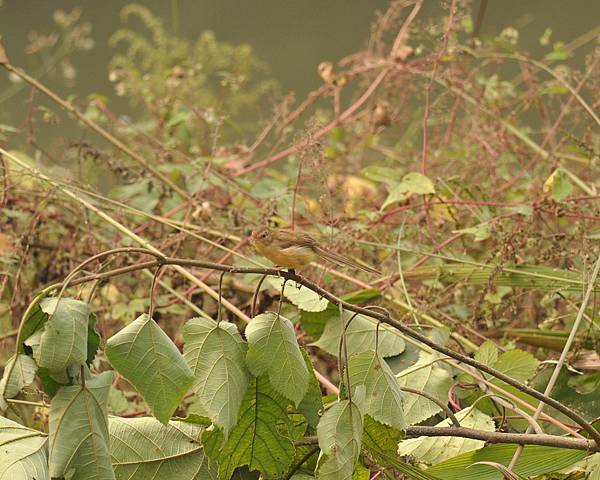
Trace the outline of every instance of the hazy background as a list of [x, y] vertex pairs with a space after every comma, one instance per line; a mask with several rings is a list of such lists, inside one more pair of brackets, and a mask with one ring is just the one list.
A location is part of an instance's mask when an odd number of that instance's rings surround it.
[[[294, 90], [300, 98], [322, 82], [315, 71], [318, 63], [325, 60], [335, 61], [365, 45], [376, 10], [383, 10], [388, 2], [384, 0], [149, 0], [140, 2], [161, 18], [168, 29], [194, 41], [203, 30], [213, 30], [218, 40], [251, 44], [259, 57], [271, 66], [273, 76], [281, 83], [284, 92]], [[107, 64], [114, 52], [108, 45], [108, 39], [113, 32], [123, 26], [119, 18], [120, 9], [129, 2], [111, 0], [0, 0], [0, 33], [11, 62], [32, 72], [40, 65], [23, 52], [30, 30], [48, 34], [57, 28], [51, 16], [56, 9], [70, 10], [79, 6], [83, 11], [82, 19], [93, 24], [94, 49], [71, 57], [78, 72], [74, 87], [67, 87], [59, 76], [46, 75], [42, 80], [62, 95], [100, 93], [110, 98], [109, 106], [116, 112], [127, 113], [125, 100], [115, 96], [108, 78]], [[547, 26], [553, 29], [552, 39], [568, 42], [597, 26], [600, 18], [600, 0], [489, 0], [481, 34], [491, 36], [509, 25], [521, 29], [520, 46], [542, 57], [542, 48], [537, 41]], [[0, 123], [19, 124], [25, 114], [23, 105], [30, 91], [26, 88], [0, 104]], [[426, 0], [422, 15], [439, 14], [443, 7], [439, 0]], [[0, 71], [0, 95], [11, 85], [5, 72]], [[481, 0], [472, 2], [472, 14], [475, 19]], [[142, 28], [135, 20], [127, 23], [128, 28]]]

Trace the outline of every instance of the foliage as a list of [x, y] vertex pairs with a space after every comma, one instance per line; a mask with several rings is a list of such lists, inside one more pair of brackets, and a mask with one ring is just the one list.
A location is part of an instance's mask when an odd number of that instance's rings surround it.
[[[140, 478], [209, 479], [251, 478], [342, 479], [404, 476], [417, 479], [490, 478], [598, 474], [598, 454], [573, 433], [573, 419], [548, 407], [536, 418], [537, 399], [496, 377], [499, 373], [543, 391], [559, 367], [550, 395], [592, 423], [599, 407], [597, 281], [577, 315], [598, 248], [598, 180], [594, 175], [600, 144], [594, 100], [600, 94], [599, 52], [580, 53], [586, 41], [560, 42], [547, 29], [540, 42], [545, 51], [541, 62], [520, 48], [519, 31], [511, 26], [494, 36], [478, 31], [469, 4], [456, 0], [439, 15], [423, 16], [418, 2], [395, 2], [374, 22], [367, 48], [334, 65], [325, 61], [319, 68], [324, 84], [301, 102], [279, 96], [277, 83], [249, 46], [224, 43], [205, 31], [194, 43], [173, 35], [148, 8], [135, 4], [122, 9], [123, 27], [111, 37], [116, 52], [108, 70], [117, 95], [126, 96], [133, 108], [130, 122], [113, 113], [111, 100], [92, 94], [87, 99], [68, 99], [67, 111], [79, 117], [75, 132], [51, 154], [36, 141], [33, 125], [39, 117], [52, 135], [61, 115], [41, 102], [25, 118], [0, 127], [0, 335], [3, 376], [0, 382], [0, 478]], [[266, 224], [310, 231], [324, 247], [381, 269], [381, 278], [328, 265], [314, 265], [300, 272], [309, 282], [282, 272], [260, 280], [265, 261], [245, 246], [251, 227]], [[93, 47], [90, 31], [77, 12], [56, 14], [57, 35], [31, 37], [30, 54], [50, 59], [40, 78], [72, 53]], [[510, 474], [507, 468], [517, 449], [504, 435], [517, 432], [533, 443], [543, 437], [550, 445], [527, 445]], [[474, 438], [426, 433], [450, 426], [450, 407], [463, 428], [480, 434]], [[442, 354], [400, 330], [404, 324], [451, 354]], [[457, 352], [466, 354], [496, 374], [477, 372]], [[80, 140], [86, 128], [102, 134], [107, 143]], [[575, 321], [583, 323], [571, 345], [568, 340]], [[553, 362], [568, 344], [566, 363]], [[594, 361], [575, 362], [577, 352]], [[545, 432], [529, 435], [532, 424]], [[128, 24], [141, 20], [142, 30]]]

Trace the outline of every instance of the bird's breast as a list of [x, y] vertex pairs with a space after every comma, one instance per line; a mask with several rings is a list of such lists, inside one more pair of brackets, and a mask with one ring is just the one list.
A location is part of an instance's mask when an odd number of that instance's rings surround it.
[[276, 265], [280, 267], [297, 269], [307, 265], [314, 260], [315, 255], [312, 249], [306, 246], [293, 246], [282, 249], [274, 246], [256, 246], [260, 253], [270, 260]]

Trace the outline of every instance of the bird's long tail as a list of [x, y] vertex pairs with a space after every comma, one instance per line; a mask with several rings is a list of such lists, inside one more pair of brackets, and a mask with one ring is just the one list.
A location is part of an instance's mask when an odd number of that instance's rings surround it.
[[330, 251], [323, 248], [319, 246], [315, 246], [314, 249], [315, 253], [320, 257], [326, 260], [339, 265], [343, 265], [348, 266], [352, 268], [359, 269], [368, 273], [376, 274], [381, 275], [381, 272], [371, 267], [357, 263], [349, 258], [339, 254]]

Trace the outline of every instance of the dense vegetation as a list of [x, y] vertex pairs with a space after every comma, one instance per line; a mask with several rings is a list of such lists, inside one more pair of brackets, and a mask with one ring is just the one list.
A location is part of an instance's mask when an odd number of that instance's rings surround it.
[[[131, 117], [118, 116], [102, 95], [70, 98], [67, 91], [54, 92], [14, 64], [0, 46], [0, 64], [18, 86], [32, 89], [25, 120], [0, 126], [0, 337], [4, 370], [0, 388], [0, 478], [173, 478], [383, 479], [600, 478], [598, 346], [599, 197], [598, 193], [600, 68], [596, 31], [564, 43], [547, 30], [540, 41], [547, 54], [536, 60], [519, 48], [519, 30], [509, 27], [493, 37], [483, 36], [467, 2], [453, 0], [435, 17], [422, 19], [417, 2], [392, 1], [388, 10], [376, 15], [365, 50], [315, 67], [324, 84], [302, 100], [284, 93], [249, 46], [225, 44], [206, 32], [194, 44], [174, 36], [142, 5], [128, 5], [122, 12], [124, 27], [113, 34], [114, 57], [107, 72], [117, 94], [131, 101]], [[251, 229], [264, 224], [309, 232], [328, 248], [378, 268], [381, 276], [318, 263], [300, 272], [276, 271], [247, 244]], [[68, 55], [92, 48], [89, 26], [74, 13], [56, 13], [57, 33], [33, 36], [29, 51], [68, 79], [74, 71]], [[72, 118], [73, 133], [47, 148], [35, 139], [40, 130], [54, 132]], [[145, 34], [126, 27], [133, 18], [145, 25]]]

